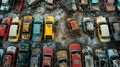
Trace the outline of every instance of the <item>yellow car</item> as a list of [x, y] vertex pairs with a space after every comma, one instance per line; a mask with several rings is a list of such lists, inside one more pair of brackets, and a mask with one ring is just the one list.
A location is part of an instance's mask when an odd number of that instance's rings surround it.
[[22, 35], [22, 39], [25, 40], [30, 40], [31, 34], [31, 30], [32, 26], [33, 18], [32, 16], [25, 16], [23, 20]]
[[22, 21], [20, 18], [21, 17], [15, 17], [17, 18], [13, 18], [12, 23], [10, 27], [10, 29], [8, 39], [9, 42], [18, 42], [20, 37], [20, 33], [21, 29]]
[[53, 16], [47, 16], [49, 17], [45, 17], [45, 21], [44, 26], [45, 24], [44, 28], [45, 26], [44, 31], [44, 40], [54, 40], [54, 31], [53, 30], [54, 18]]
[[101, 42], [107, 42], [111, 41], [110, 34], [107, 22], [105, 17], [100, 16], [95, 19], [95, 20], [97, 24], [98, 27], [97, 28], [98, 37]]

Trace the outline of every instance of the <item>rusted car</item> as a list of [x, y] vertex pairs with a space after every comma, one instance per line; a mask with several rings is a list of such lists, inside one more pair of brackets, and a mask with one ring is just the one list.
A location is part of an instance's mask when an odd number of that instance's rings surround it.
[[10, 46], [8, 47], [7, 48], [6, 53], [3, 59], [3, 63], [2, 67], [15, 67], [17, 58], [18, 50], [18, 48], [14, 46]]
[[113, 11], [115, 11], [114, 0], [103, 0], [104, 6], [105, 6], [105, 10], [108, 12]]
[[108, 67], [108, 60], [105, 50], [101, 48], [97, 48], [99, 49], [95, 49], [95, 58], [94, 56], [95, 60], [94, 59], [95, 62], [95, 67]]
[[39, 2], [41, 0], [27, 0], [28, 4], [30, 5], [34, 5], [34, 4]]
[[72, 34], [72, 36], [77, 36], [75, 37], [80, 36], [80, 28], [77, 23], [76, 19], [72, 18], [67, 18], [66, 21], [66, 25], [69, 30], [70, 34]]
[[93, 51], [92, 47], [88, 46], [87, 45], [84, 49], [83, 47], [82, 54], [83, 52], [84, 62], [84, 66], [87, 67], [95, 67], [94, 64], [94, 56], [93, 58], [94, 54], [93, 56]]
[[24, 16], [23, 24], [22, 33], [22, 39], [25, 40], [30, 40], [31, 36], [31, 33], [32, 29], [31, 31], [32, 27], [33, 17], [31, 16]]
[[43, 58], [42, 67], [53, 67], [53, 59], [54, 53], [54, 49], [49, 47], [47, 47], [43, 49]]
[[0, 26], [0, 40], [7, 40], [10, 28], [11, 22], [12, 22], [12, 18], [4, 18]]
[[57, 56], [58, 67], [69, 67], [68, 64], [68, 58], [67, 51], [65, 50], [60, 50], [58, 51], [56, 56]]
[[76, 43], [71, 43], [69, 46], [69, 54], [71, 62], [70, 60], [70, 66], [73, 67], [82, 67], [83, 66], [82, 63], [82, 50], [80, 44]]

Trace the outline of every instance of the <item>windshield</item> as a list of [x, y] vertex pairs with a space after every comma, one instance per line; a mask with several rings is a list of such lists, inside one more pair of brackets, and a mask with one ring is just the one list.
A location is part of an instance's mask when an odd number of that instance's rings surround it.
[[72, 51], [72, 54], [80, 54], [80, 51]]
[[113, 4], [111, 3], [107, 3], [107, 6], [113, 6]]
[[111, 56], [110, 58], [113, 60], [119, 59], [119, 57], [117, 56]]
[[51, 67], [49, 65], [45, 65], [42, 67]]
[[46, 57], [53, 57], [50, 55], [43, 55]]
[[61, 59], [60, 58], [59, 63], [63, 63], [63, 62], [67, 63], [67, 60], [65, 59]]
[[109, 39], [111, 37], [109, 36], [103, 36], [100, 38], [105, 39]]
[[106, 23], [104, 22], [100, 22], [99, 25], [106, 25]]
[[10, 39], [14, 39], [18, 37], [15, 36], [9, 36]]
[[52, 24], [52, 22], [46, 22], [46, 24]]

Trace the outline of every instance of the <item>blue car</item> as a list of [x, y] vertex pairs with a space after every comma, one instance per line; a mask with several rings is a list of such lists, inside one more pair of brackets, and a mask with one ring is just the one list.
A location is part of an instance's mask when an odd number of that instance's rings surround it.
[[43, 36], [43, 22], [44, 18], [42, 17], [36, 17], [34, 18], [33, 29], [33, 34], [32, 41], [41, 41]]
[[0, 49], [0, 67], [1, 67], [3, 63], [2, 63], [5, 52], [5, 50], [1, 48]]
[[120, 11], [120, 0], [116, 0], [116, 10], [119, 11]]
[[99, 0], [91, 0], [90, 11], [100, 11], [100, 5]]
[[15, 0], [2, 0], [0, 8], [1, 11], [10, 11], [11, 10]]

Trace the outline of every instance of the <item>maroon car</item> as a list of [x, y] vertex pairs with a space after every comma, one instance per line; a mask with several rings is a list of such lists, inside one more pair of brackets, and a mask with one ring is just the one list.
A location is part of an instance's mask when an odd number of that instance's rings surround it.
[[53, 62], [54, 50], [53, 48], [44, 48], [43, 51], [43, 58], [42, 67], [53, 67]]
[[70, 60], [71, 64], [70, 62], [71, 65], [69, 66], [74, 67], [82, 67], [82, 60], [81, 49], [80, 44], [76, 43], [71, 43], [69, 46], [69, 52], [70, 58], [71, 62]]
[[16, 63], [17, 56], [18, 52], [18, 48], [14, 46], [10, 46], [6, 48], [8, 49], [7, 50], [5, 55], [3, 59], [3, 63], [2, 67], [15, 67]]
[[2, 39], [7, 40], [9, 32], [10, 27], [12, 20], [12, 18], [4, 18], [1, 24], [0, 25], [0, 40], [4, 40]]
[[104, 6], [105, 6], [105, 10], [108, 12], [113, 11], [115, 11], [114, 0], [103, 0]]

